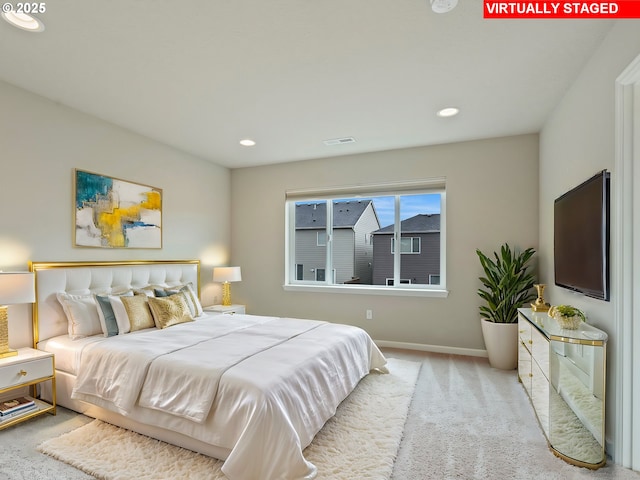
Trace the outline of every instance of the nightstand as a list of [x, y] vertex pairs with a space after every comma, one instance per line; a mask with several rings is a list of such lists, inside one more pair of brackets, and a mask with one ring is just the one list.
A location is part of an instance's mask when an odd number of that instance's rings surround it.
[[[56, 414], [55, 384], [55, 377], [54, 354], [29, 348], [19, 348], [17, 356], [8, 357], [0, 359], [0, 397], [6, 400], [17, 397], [22, 396], [19, 392], [21, 388], [33, 386], [46, 381], [52, 381], [53, 401], [49, 403], [35, 399], [36, 409], [21, 412], [7, 418], [0, 417], [0, 430], [4, 429], [33, 417], [47, 413]], [[13, 397], [9, 392], [16, 391]]]
[[213, 314], [225, 314], [229, 315], [238, 314], [245, 314], [246, 310], [245, 305], [239, 305], [235, 304], [228, 306], [218, 305], [214, 305], [203, 308], [204, 311]]

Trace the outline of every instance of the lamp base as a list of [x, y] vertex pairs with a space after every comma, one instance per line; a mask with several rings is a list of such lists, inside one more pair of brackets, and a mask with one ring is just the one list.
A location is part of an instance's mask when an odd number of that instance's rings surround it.
[[222, 286], [222, 305], [225, 306], [230, 306], [232, 305], [231, 298], [230, 287], [230, 283], [228, 282], [224, 282]]
[[9, 348], [8, 339], [8, 310], [7, 306], [2, 305], [4, 306], [0, 306], [0, 358], [10, 357], [17, 355], [17, 351]]
[[18, 354], [17, 350], [7, 349], [9, 350], [3, 353], [0, 353], [0, 358], [4, 358], [8, 357], [17, 356]]

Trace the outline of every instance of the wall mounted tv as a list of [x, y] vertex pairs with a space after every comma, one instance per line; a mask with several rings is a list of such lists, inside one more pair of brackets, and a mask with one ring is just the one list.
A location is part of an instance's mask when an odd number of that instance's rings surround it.
[[609, 287], [610, 203], [610, 173], [604, 170], [556, 199], [554, 203], [554, 262], [555, 284], [597, 299], [609, 301], [610, 295]]

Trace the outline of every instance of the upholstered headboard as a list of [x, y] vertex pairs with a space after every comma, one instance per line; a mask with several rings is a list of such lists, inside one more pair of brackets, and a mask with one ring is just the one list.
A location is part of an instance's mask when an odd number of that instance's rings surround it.
[[36, 349], [38, 342], [55, 336], [67, 334], [68, 330], [67, 319], [56, 297], [57, 292], [64, 292], [72, 294], [107, 293], [145, 287], [151, 285], [174, 286], [191, 282], [200, 296], [200, 260], [186, 260], [184, 261], [125, 261], [103, 262], [30, 262], [30, 270], [35, 273], [36, 299], [33, 308], [33, 344]]

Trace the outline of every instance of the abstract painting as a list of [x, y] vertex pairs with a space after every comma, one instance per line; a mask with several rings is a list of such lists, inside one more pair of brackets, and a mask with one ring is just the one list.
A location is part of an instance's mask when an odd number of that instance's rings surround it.
[[151, 186], [134, 183], [103, 175], [74, 169], [74, 218], [75, 222], [74, 237], [74, 246], [108, 248], [162, 248], [162, 190]]

